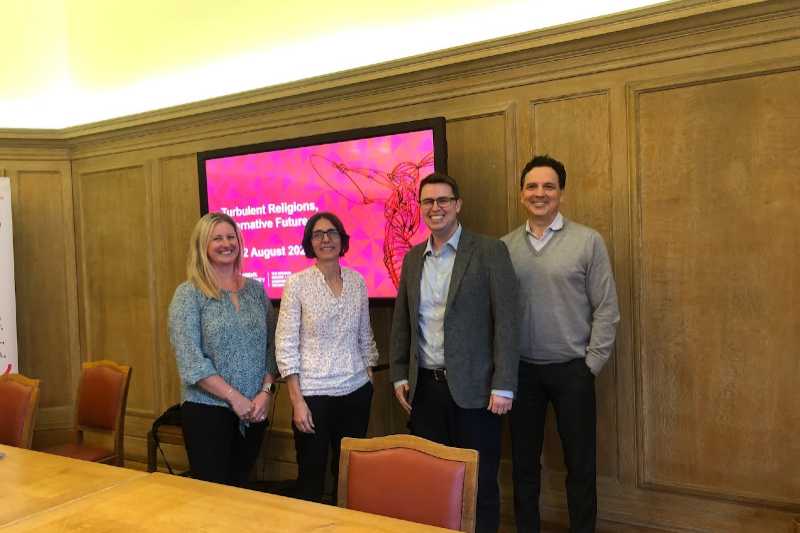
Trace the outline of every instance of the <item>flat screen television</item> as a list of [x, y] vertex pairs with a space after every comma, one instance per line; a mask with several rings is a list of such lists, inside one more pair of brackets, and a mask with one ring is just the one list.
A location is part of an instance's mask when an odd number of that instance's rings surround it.
[[279, 299], [287, 276], [313, 265], [313, 260], [306, 258], [301, 244], [305, 223], [315, 212], [330, 211], [341, 219], [350, 238], [349, 250], [342, 259], [342, 264], [361, 273], [366, 281], [369, 297], [373, 299], [396, 298], [403, 257], [411, 247], [427, 238], [429, 232], [421, 220], [417, 194], [419, 181], [433, 171], [446, 172], [445, 119], [439, 117], [428, 119], [198, 153], [201, 212], [218, 211], [226, 213], [239, 223], [243, 236], [243, 275], [262, 281], [270, 299]]

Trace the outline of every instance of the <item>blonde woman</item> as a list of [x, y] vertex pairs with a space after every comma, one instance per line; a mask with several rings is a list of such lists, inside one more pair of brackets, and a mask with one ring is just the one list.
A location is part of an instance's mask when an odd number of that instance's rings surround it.
[[183, 433], [192, 474], [195, 478], [232, 485], [243, 485], [257, 457], [266, 427], [277, 371], [274, 355], [275, 312], [260, 283], [241, 275], [242, 236], [234, 220], [222, 213], [208, 213], [197, 222], [191, 236], [187, 264], [187, 279], [176, 290], [169, 308], [169, 332], [181, 379]]

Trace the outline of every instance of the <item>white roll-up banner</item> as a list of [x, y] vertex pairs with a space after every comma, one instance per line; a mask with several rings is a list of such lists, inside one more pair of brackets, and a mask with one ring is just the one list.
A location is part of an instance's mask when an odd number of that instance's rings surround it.
[[6, 177], [0, 177], [0, 373], [18, 373], [18, 365], [15, 292], [12, 220], [10, 179]]

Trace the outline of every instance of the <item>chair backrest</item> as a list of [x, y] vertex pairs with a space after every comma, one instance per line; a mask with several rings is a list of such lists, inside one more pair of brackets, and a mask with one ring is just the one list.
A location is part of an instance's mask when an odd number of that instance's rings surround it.
[[477, 489], [478, 452], [474, 450], [449, 447], [410, 435], [392, 435], [367, 439], [344, 438], [341, 442], [338, 494], [338, 506], [467, 532], [474, 533]]
[[110, 432], [114, 443], [115, 463], [121, 465], [123, 460], [124, 424], [128, 392], [131, 375], [131, 366], [121, 365], [109, 360], [101, 360], [83, 363], [81, 378], [79, 382], [76, 413], [77, 427], [79, 433], [87, 430]]
[[24, 448], [31, 448], [34, 427], [39, 395], [39, 380], [31, 379], [19, 374], [0, 375], [0, 414], [0, 444]]

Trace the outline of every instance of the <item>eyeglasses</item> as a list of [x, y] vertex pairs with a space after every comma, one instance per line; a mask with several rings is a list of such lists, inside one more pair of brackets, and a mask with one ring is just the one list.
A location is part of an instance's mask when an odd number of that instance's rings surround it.
[[444, 197], [431, 198], [427, 198], [420, 200], [420, 204], [423, 208], [427, 209], [431, 209], [435, 203], [437, 205], [441, 208], [445, 209], [449, 207], [458, 198], [454, 197], [448, 197], [444, 196]]
[[337, 230], [333, 228], [325, 231], [319, 230], [313, 231], [311, 237], [313, 241], [322, 241], [326, 237], [331, 241], [340, 239], [340, 234]]

